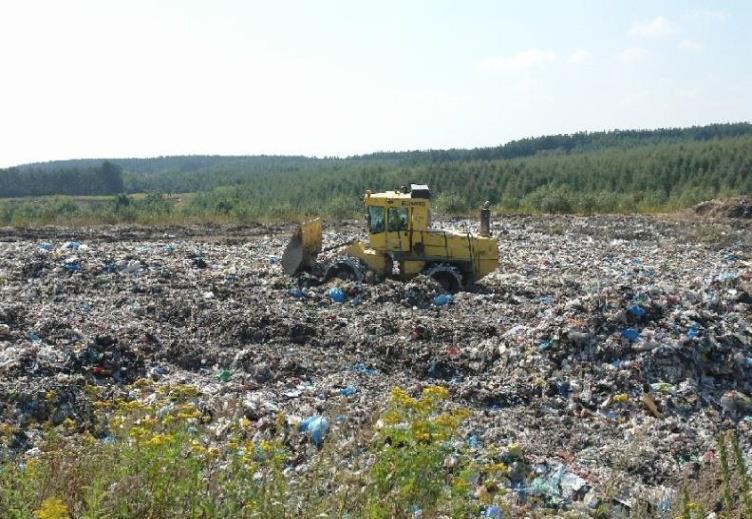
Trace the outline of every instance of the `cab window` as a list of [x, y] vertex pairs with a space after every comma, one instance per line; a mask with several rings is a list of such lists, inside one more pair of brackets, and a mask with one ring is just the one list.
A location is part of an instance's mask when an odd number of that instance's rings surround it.
[[388, 213], [388, 230], [391, 232], [395, 232], [407, 230], [408, 226], [408, 208], [389, 208]]
[[385, 228], [385, 211], [383, 207], [377, 206], [370, 206], [367, 213], [369, 230], [371, 234], [384, 232]]

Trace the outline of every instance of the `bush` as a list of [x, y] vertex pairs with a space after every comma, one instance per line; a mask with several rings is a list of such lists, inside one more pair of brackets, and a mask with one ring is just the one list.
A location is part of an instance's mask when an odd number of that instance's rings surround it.
[[540, 203], [539, 210], [544, 213], [567, 214], [573, 212], [573, 206], [569, 195], [562, 191], [553, 191], [543, 197]]
[[433, 209], [438, 213], [446, 215], [466, 215], [469, 211], [468, 201], [459, 194], [452, 192], [441, 192], [435, 199], [433, 205]]

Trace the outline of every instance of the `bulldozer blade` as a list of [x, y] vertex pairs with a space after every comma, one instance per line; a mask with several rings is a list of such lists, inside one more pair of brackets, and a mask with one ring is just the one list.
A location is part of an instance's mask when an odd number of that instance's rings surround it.
[[284, 272], [288, 275], [292, 276], [297, 274], [304, 270], [311, 270], [317, 255], [322, 251], [322, 223], [320, 219], [316, 219], [299, 225], [292, 236], [283, 254], [281, 261]]
[[304, 260], [304, 253], [301, 229], [299, 227], [289, 241], [283, 253], [281, 260], [281, 264], [285, 273], [290, 276], [294, 276], [300, 272], [303, 266]]

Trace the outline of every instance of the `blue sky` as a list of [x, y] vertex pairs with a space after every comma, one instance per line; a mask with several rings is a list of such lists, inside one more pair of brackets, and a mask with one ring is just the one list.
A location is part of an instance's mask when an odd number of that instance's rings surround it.
[[358, 2], [354, 1], [36, 1], [0, 2], [0, 167], [31, 161], [88, 157], [152, 156], [174, 154], [274, 154], [345, 155], [387, 150], [489, 146], [528, 136], [589, 130], [678, 126], [752, 119], [752, 31], [752, 4], [742, 1], [695, 2], [659, 1], [401, 1]]

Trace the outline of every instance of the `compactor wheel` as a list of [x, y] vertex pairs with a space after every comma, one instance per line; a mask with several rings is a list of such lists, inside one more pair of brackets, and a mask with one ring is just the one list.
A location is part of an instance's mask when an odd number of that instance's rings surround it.
[[324, 280], [326, 281], [333, 278], [337, 278], [349, 281], [361, 282], [365, 279], [366, 268], [359, 259], [348, 256], [341, 256], [333, 259], [326, 267], [324, 273]]
[[461, 290], [463, 286], [462, 272], [457, 267], [448, 263], [439, 263], [431, 265], [424, 270], [425, 275], [435, 280], [441, 286], [444, 291], [451, 293], [455, 293]]

